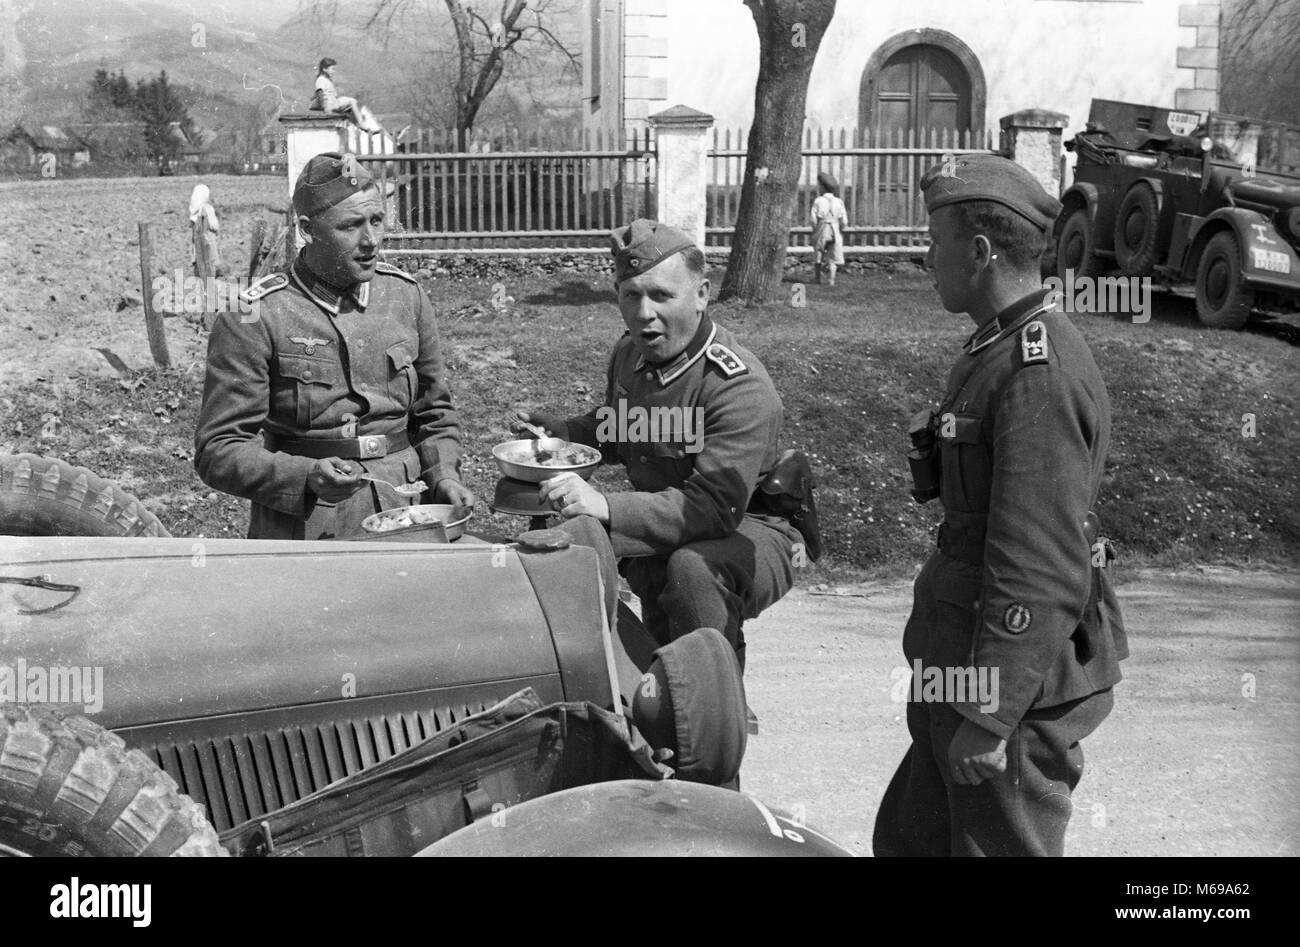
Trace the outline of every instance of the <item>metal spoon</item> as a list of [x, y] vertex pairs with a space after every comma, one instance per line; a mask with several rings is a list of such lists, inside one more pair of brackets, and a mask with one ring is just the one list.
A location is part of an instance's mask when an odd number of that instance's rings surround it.
[[557, 453], [567, 446], [567, 442], [560, 438], [547, 435], [544, 429], [517, 418], [518, 423], [534, 434], [536, 438], [534, 442], [534, 454], [537, 460], [541, 461], [548, 459], [550, 455]]
[[422, 479], [409, 484], [395, 484], [371, 474], [363, 472], [359, 475], [361, 479], [384, 484], [390, 486], [397, 494], [405, 496], [416, 496], [424, 492], [428, 488]]

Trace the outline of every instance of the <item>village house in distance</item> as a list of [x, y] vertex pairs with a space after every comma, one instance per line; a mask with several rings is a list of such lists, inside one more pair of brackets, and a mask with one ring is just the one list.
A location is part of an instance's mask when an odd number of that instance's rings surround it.
[[[1002, 117], [1028, 108], [1065, 113], [1070, 131], [1082, 129], [1093, 97], [1201, 111], [1218, 107], [1220, 2], [1173, 0], [933, 0], [841, 1], [819, 49], [808, 92], [807, 123], [813, 128], [913, 133], [919, 138], [931, 128], [996, 134]], [[583, 45], [585, 127], [610, 133], [644, 127], [649, 116], [680, 102], [713, 115], [718, 129], [736, 129], [750, 125], [760, 49], [751, 13], [742, 3], [719, 0], [592, 0]], [[708, 28], [701, 26], [701, 8], [708, 8]]]

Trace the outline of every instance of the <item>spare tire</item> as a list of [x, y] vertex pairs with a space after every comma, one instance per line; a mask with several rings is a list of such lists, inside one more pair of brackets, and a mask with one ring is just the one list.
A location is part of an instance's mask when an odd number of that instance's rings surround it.
[[115, 537], [140, 536], [166, 537], [170, 535], [154, 514], [148, 511], [139, 500], [87, 469], [73, 466], [57, 459], [24, 453], [15, 455], [0, 455], [0, 535], [37, 536], [57, 535]]
[[179, 792], [175, 781], [138, 750], [127, 750], [120, 738], [82, 716], [40, 705], [4, 705], [0, 713], [0, 855], [66, 856], [228, 856], [199, 804]]

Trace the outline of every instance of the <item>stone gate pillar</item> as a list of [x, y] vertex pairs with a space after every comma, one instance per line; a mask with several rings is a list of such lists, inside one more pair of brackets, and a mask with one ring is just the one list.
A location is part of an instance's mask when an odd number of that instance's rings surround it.
[[656, 149], [656, 219], [683, 230], [703, 249], [705, 242], [706, 194], [708, 170], [709, 130], [713, 127], [714, 117], [681, 104], [650, 116], [648, 122], [655, 131]]
[[1059, 197], [1061, 193], [1061, 166], [1063, 130], [1070, 120], [1067, 114], [1037, 109], [1026, 109], [1001, 118], [1002, 150], [1006, 155], [1032, 172], [1051, 196]]

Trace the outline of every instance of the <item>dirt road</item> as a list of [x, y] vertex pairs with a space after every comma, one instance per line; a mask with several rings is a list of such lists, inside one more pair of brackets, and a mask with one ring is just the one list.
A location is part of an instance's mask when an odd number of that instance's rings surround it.
[[[1068, 855], [1300, 855], [1300, 580], [1299, 576], [1207, 570], [1190, 574], [1144, 571], [1119, 589], [1132, 655], [1124, 664], [1114, 713], [1084, 745], [1087, 762], [1067, 840]], [[869, 854], [872, 827], [881, 794], [908, 744], [902, 704], [891, 701], [891, 669], [904, 667], [900, 635], [912, 601], [910, 583], [850, 587], [853, 597], [833, 597], [797, 590], [745, 629], [749, 644], [746, 682], [750, 703], [760, 718], [761, 734], [751, 739], [742, 777], [745, 790], [776, 806], [802, 811], [808, 821], [860, 854]]]

